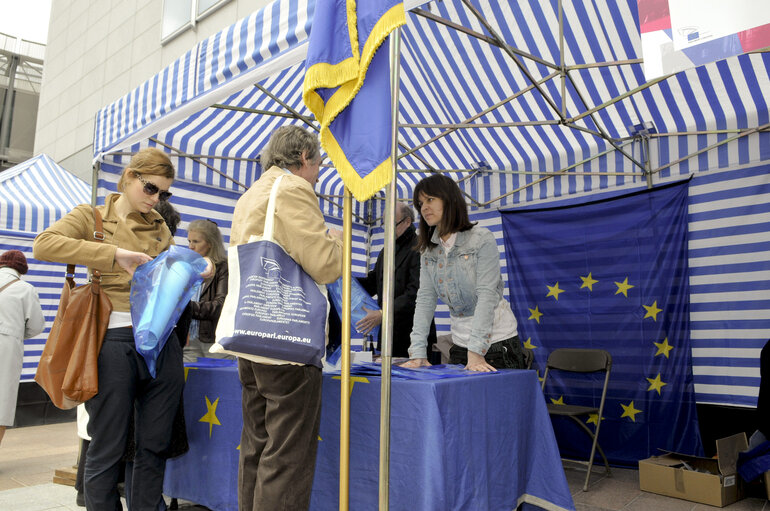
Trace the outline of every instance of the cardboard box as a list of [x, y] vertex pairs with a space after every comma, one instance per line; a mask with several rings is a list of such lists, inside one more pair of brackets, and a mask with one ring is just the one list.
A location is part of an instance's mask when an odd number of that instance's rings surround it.
[[748, 445], [745, 433], [717, 440], [717, 459], [707, 458], [668, 452], [662, 455], [639, 461], [639, 470], [640, 488], [645, 491], [715, 506], [724, 507], [743, 498], [743, 488], [736, 470], [738, 453], [747, 449]]

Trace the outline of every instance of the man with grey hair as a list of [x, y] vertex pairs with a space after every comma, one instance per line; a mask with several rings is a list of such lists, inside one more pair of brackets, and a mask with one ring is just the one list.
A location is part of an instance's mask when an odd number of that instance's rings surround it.
[[[417, 238], [414, 223], [415, 218], [413, 210], [405, 203], [399, 202], [396, 207], [395, 222], [394, 296], [393, 348], [391, 353], [395, 357], [408, 357], [416, 297], [419, 286], [420, 272], [420, 255], [416, 248]], [[370, 295], [377, 295], [379, 304], [382, 308], [383, 276], [383, 251], [380, 251], [374, 268], [366, 277], [358, 279]], [[357, 331], [365, 335], [382, 323], [382, 310], [377, 311], [368, 311], [367, 315], [356, 324]], [[431, 328], [428, 340], [428, 353], [436, 340], [435, 323], [431, 323]], [[381, 337], [378, 341], [378, 349], [381, 349]]]

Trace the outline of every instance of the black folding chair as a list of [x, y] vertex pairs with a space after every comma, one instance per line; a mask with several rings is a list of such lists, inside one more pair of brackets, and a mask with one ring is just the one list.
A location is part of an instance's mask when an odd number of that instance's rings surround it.
[[[592, 441], [591, 453], [588, 461], [576, 460], [568, 460], [588, 465], [583, 491], [587, 491], [594, 459], [597, 450], [604, 461], [607, 475], [611, 475], [609, 464], [605, 455], [598, 442], [599, 432], [611, 370], [612, 361], [610, 353], [604, 350], [594, 349], [578, 349], [564, 348], [555, 350], [549, 355], [542, 383], [543, 390], [551, 370], [572, 373], [591, 373], [604, 372], [605, 374], [599, 408], [564, 404], [566, 405], [547, 404], [549, 415], [568, 417], [574, 421], [582, 430], [588, 434]], [[583, 420], [593, 414], [597, 415], [595, 431], [591, 430]]]

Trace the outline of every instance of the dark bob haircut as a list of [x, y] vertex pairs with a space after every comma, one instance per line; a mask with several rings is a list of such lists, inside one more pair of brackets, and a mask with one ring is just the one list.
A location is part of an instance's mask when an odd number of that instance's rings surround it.
[[[416, 185], [413, 195], [413, 206], [420, 213], [419, 226], [418, 251], [423, 252], [436, 246], [431, 240], [434, 231], [437, 227], [441, 236], [471, 229], [475, 224], [470, 222], [467, 205], [460, 189], [456, 182], [447, 176], [440, 174], [436, 174], [423, 179]], [[421, 213], [422, 204], [420, 199], [422, 195], [439, 198], [443, 204], [442, 218], [436, 227], [429, 227]]]

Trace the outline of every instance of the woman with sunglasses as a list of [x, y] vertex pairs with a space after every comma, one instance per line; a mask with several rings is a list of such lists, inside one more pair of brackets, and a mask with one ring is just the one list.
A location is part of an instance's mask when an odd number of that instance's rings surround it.
[[438, 174], [422, 179], [414, 189], [414, 208], [420, 212], [418, 249], [421, 253], [420, 287], [418, 291], [409, 353], [411, 359], [401, 366], [412, 368], [431, 365], [427, 359], [426, 347], [429, 328], [439, 298], [448, 305], [450, 313], [450, 328], [453, 345], [450, 350], [450, 364], [464, 364], [471, 371], [488, 372], [503, 368], [525, 368], [524, 356], [517, 333], [517, 322], [509, 304], [503, 296], [503, 285], [497, 243], [489, 230], [470, 222], [466, 204], [459, 186], [449, 177]]
[[192, 221], [188, 227], [188, 246], [197, 253], [212, 260], [217, 268], [213, 277], [205, 280], [201, 287], [199, 296], [190, 302], [191, 315], [192, 319], [184, 353], [184, 362], [195, 362], [199, 356], [215, 358], [233, 358], [232, 356], [218, 353], [209, 353], [209, 349], [215, 340], [215, 331], [228, 290], [228, 271], [227, 254], [224, 247], [222, 235], [216, 223], [207, 219]]
[[[132, 510], [156, 510], [161, 495], [166, 456], [171, 438], [172, 426], [184, 383], [181, 346], [173, 332], [158, 357], [156, 378], [152, 378], [143, 359], [135, 349], [129, 302], [131, 279], [136, 267], [153, 259], [173, 243], [173, 238], [162, 217], [152, 208], [158, 201], [168, 199], [174, 176], [174, 167], [165, 153], [157, 148], [146, 148], [135, 154], [123, 171], [117, 186], [119, 193], [107, 195], [104, 206], [97, 206], [103, 220], [103, 242], [93, 241], [96, 233], [91, 205], [80, 205], [37, 236], [33, 245], [34, 257], [40, 260], [88, 266], [89, 273], [97, 269], [102, 274], [101, 287], [111, 301], [113, 309], [98, 360], [99, 393], [84, 404], [89, 415], [88, 432], [91, 438], [86, 461], [84, 483], [86, 508], [90, 511], [110, 511], [121, 508], [117, 487], [131, 418], [134, 411], [136, 448], [131, 501]], [[213, 266], [210, 261], [203, 278], [211, 276]]]

